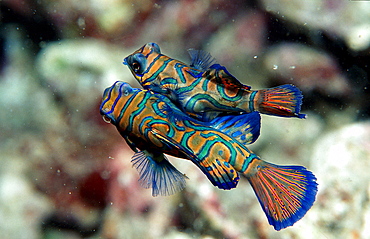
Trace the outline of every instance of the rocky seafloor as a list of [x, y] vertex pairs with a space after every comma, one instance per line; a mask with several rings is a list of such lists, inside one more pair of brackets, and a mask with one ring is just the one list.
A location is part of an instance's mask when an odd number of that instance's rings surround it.
[[[2, 0], [0, 4], [0, 133], [0, 226], [1, 238], [49, 239], [68, 238], [210, 238], [303, 238], [370, 238], [370, 97], [368, 77], [370, 60], [370, 3], [365, 1], [331, 0], [281, 0], [227, 1], [219, 0], [141, 1], [119, 0], [91, 1]], [[302, 112], [308, 115], [307, 120], [262, 116], [262, 126], [260, 138], [250, 148], [264, 159], [277, 164], [302, 164], [316, 175], [319, 186], [316, 201], [305, 217], [291, 227], [277, 232], [270, 226], [247, 180], [242, 179], [236, 189], [225, 191], [215, 188], [192, 162], [174, 158], [169, 158], [175, 166], [189, 177], [185, 190], [169, 197], [151, 197], [151, 191], [140, 186], [137, 172], [130, 162], [133, 153], [113, 126], [105, 123], [98, 112], [103, 90], [118, 80], [140, 87], [126, 66], [122, 65], [122, 59], [147, 42], [157, 42], [163, 53], [189, 63], [186, 49], [191, 48], [207, 50], [237, 78], [254, 89], [266, 88], [288, 83], [294, 84], [302, 90], [304, 97]]]

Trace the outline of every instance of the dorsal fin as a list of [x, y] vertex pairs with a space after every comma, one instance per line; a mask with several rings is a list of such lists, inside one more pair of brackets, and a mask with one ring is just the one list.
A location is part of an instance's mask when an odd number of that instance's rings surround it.
[[235, 115], [231, 114], [232, 115], [221, 116], [217, 117], [210, 122], [211, 126], [212, 127], [219, 130], [228, 135], [232, 137], [236, 140], [245, 145], [250, 144], [256, 141], [259, 136], [260, 132], [260, 122], [261, 118], [259, 113], [255, 111], [250, 113], [244, 113], [239, 115]]
[[199, 70], [205, 71], [212, 65], [216, 63], [215, 57], [214, 59], [211, 55], [211, 54], [205, 51], [201, 50], [189, 49], [188, 52], [191, 58], [191, 62], [190, 66], [195, 68]]
[[237, 89], [250, 90], [251, 87], [243, 84], [238, 80], [230, 73], [228, 71], [225, 67], [220, 65], [221, 64], [214, 64], [210, 66], [208, 70], [203, 73], [202, 77], [209, 79], [210, 81], [214, 81], [217, 84], [230, 89]]

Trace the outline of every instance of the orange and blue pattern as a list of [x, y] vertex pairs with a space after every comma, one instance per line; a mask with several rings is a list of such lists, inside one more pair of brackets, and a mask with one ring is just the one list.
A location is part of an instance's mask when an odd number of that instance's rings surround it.
[[199, 119], [206, 121], [210, 121], [222, 113], [251, 112], [256, 111], [266, 114], [285, 117], [292, 117], [305, 118], [305, 115], [300, 113], [301, 106], [303, 97], [300, 90], [295, 86], [288, 84], [272, 88], [257, 90], [251, 90], [250, 86], [243, 85], [222, 66], [215, 63], [214, 58], [208, 53], [204, 51], [193, 50], [189, 50], [192, 61], [190, 65], [184, 63], [162, 54], [159, 47], [156, 43], [148, 43], [124, 59], [124, 63], [128, 66], [134, 76], [143, 87], [157, 93], [167, 96], [184, 111]]
[[277, 231], [292, 225], [306, 214], [313, 204], [317, 191], [317, 185], [315, 176], [303, 166], [281, 166], [269, 163], [263, 160], [245, 146], [255, 141], [259, 133], [260, 117], [258, 112], [229, 116], [220, 116], [209, 122], [201, 122], [185, 114], [165, 96], [146, 90], [132, 88], [128, 83], [118, 82], [105, 90], [100, 110], [105, 121], [114, 125], [135, 153], [132, 160], [134, 166], [139, 172], [141, 185], [146, 188], [152, 188], [152, 195], [170, 195], [177, 192], [185, 187], [187, 177], [176, 169], [168, 160], [164, 154], [191, 160], [205, 174], [212, 184], [221, 189], [229, 190], [236, 187], [239, 181], [239, 173], [248, 179], [270, 223]]

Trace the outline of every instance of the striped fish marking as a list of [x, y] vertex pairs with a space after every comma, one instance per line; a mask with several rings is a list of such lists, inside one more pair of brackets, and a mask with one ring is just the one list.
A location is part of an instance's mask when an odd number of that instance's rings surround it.
[[[260, 125], [252, 122], [259, 121], [259, 114], [255, 113], [237, 116], [226, 116], [218, 117], [210, 122], [201, 122], [185, 114], [179, 109], [165, 96], [146, 90], [133, 89], [129, 84], [122, 82], [117, 82], [112, 86], [106, 89], [103, 98], [100, 111], [105, 121], [112, 123], [125, 139], [132, 149], [136, 152], [132, 161], [140, 176], [140, 183], [146, 188], [152, 188], [152, 195], [170, 195], [184, 188], [186, 176], [179, 172], [168, 160], [163, 154], [166, 154], [190, 160], [205, 174], [212, 184], [221, 189], [229, 190], [237, 186], [240, 174], [248, 179], [269, 222], [277, 231], [292, 225], [306, 214], [314, 203], [317, 190], [316, 178], [312, 173], [302, 166], [282, 166], [269, 163], [265, 161], [248, 149], [245, 145], [254, 140], [253, 131], [254, 125]], [[242, 125], [249, 125], [247, 133], [239, 132], [244, 127], [237, 129]], [[242, 135], [247, 139], [240, 138], [241, 143], [236, 139]]]
[[298, 88], [290, 84], [282, 85], [277, 87], [259, 90], [251, 90], [250, 86], [244, 85], [228, 72], [226, 68], [216, 63], [213, 57], [208, 52], [193, 50], [189, 50], [192, 61], [190, 65], [174, 59], [162, 54], [159, 47], [156, 43], [148, 43], [124, 59], [124, 64], [128, 66], [134, 76], [144, 88], [167, 96], [174, 102], [182, 107], [184, 111], [199, 119], [206, 121], [210, 121], [222, 113], [229, 112], [250, 112], [257, 111], [264, 114], [286, 117], [292, 117], [305, 118], [305, 115], [300, 113], [303, 96]]

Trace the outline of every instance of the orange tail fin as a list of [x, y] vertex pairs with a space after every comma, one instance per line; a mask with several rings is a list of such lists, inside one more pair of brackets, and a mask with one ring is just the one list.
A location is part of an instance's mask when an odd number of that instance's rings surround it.
[[256, 97], [258, 97], [257, 102], [257, 108], [259, 112], [266, 114], [287, 117], [292, 117], [305, 118], [305, 114], [301, 114], [300, 111], [303, 97], [301, 91], [296, 87], [287, 83], [286, 85], [282, 85], [277, 87], [260, 90], [257, 91]]
[[278, 166], [258, 159], [254, 159], [245, 173], [256, 194], [259, 201], [269, 221], [270, 225], [274, 226], [275, 230], [280, 230], [292, 225], [303, 217], [313, 204], [317, 191], [317, 185], [315, 176], [305, 168], [301, 166]]

